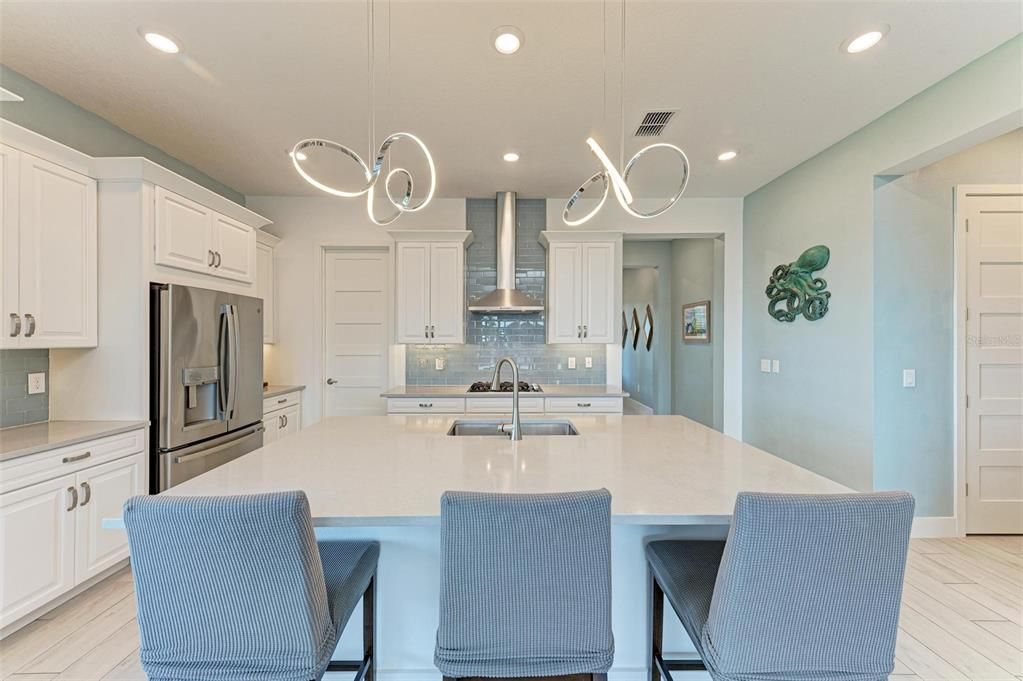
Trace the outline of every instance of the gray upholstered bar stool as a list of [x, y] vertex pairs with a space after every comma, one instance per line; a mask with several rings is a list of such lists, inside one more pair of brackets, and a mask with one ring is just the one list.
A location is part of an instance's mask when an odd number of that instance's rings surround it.
[[671, 678], [670, 669], [703, 668], [691, 663], [663, 660], [661, 653], [664, 595], [675, 610], [714, 681], [885, 681], [892, 670], [905, 565], [914, 507], [913, 497], [905, 493], [830, 495], [780, 495], [745, 493], [738, 496], [727, 541], [654, 541], [645, 547], [652, 576], [653, 635], [650, 679]]
[[[325, 671], [357, 671], [356, 679], [373, 680], [374, 595], [378, 547], [375, 542], [315, 541], [307, 497], [301, 492], [221, 497], [135, 497], [126, 502], [123, 515], [128, 534], [141, 634], [141, 664], [150, 681], [308, 681], [321, 679]], [[360, 599], [364, 599], [364, 658], [358, 661], [331, 662], [339, 635]]]
[[572, 493], [524, 495], [447, 492], [442, 497], [440, 616], [434, 663], [446, 678], [525, 678], [584, 675], [605, 678], [613, 658], [613, 639], [611, 630], [610, 495], [606, 490]]

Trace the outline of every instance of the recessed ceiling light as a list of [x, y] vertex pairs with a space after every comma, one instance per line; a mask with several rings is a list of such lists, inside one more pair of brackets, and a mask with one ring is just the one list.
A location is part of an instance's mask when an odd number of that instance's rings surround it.
[[854, 54], [860, 53], [870, 49], [879, 43], [885, 36], [888, 31], [889, 27], [885, 25], [873, 29], [857, 36], [843, 43], [843, 48], [847, 53]]
[[718, 161], [729, 161], [737, 158], [738, 152], [734, 150], [727, 150], [718, 155]]
[[300, 152], [296, 153], [292, 151], [288, 151], [290, 157], [296, 158], [299, 161], [303, 161], [307, 160], [307, 156], [304, 152]]
[[523, 43], [524, 39], [522, 32], [513, 26], [501, 26], [494, 30], [491, 36], [495, 49], [502, 54], [509, 55], [518, 51]]
[[180, 52], [180, 48], [177, 42], [173, 39], [164, 34], [139, 28], [139, 33], [150, 46], [159, 51], [168, 54], [176, 54]]
[[503, 155], [503, 160], [507, 162], [517, 162], [520, 158], [518, 153], [512, 152], [508, 152]]

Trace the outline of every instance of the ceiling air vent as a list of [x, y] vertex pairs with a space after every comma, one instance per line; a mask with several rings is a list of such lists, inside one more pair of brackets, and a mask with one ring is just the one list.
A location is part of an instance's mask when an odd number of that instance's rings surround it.
[[664, 129], [673, 117], [676, 111], [656, 111], [646, 113], [643, 119], [634, 134], [636, 137], [657, 136], [661, 135]]

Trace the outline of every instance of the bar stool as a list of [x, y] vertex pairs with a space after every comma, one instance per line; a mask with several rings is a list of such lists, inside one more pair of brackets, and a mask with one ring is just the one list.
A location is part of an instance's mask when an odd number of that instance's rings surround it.
[[[645, 548], [652, 578], [652, 630], [651, 681], [671, 680], [671, 670], [705, 668], [715, 681], [885, 681], [892, 670], [905, 565], [914, 507], [914, 498], [905, 492], [838, 495], [784, 495], [743, 493], [738, 496], [727, 541], [654, 541]], [[698, 650], [703, 662], [662, 659], [663, 602], [665, 595]]]
[[[357, 671], [356, 680], [374, 681], [373, 659], [375, 576], [379, 550], [376, 542], [315, 541], [308, 501], [302, 491], [266, 494], [219, 497], [133, 497], [126, 502], [123, 515], [128, 534], [141, 637], [140, 662], [150, 681], [311, 681], [321, 679], [326, 671]], [[364, 602], [364, 657], [358, 661], [330, 661], [340, 634], [360, 599]]]
[[514, 678], [586, 675], [604, 680], [613, 660], [613, 638], [611, 629], [610, 496], [606, 490], [532, 495], [446, 492], [441, 499], [441, 560], [440, 617], [434, 662], [445, 678]]

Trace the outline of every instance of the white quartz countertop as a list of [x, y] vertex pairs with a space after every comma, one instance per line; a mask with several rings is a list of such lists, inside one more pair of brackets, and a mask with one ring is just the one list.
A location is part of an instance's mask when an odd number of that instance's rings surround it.
[[272, 384], [263, 389], [263, 398], [270, 398], [292, 392], [301, 391], [305, 389], [305, 385], [272, 385]]
[[[386, 398], [419, 397], [483, 397], [508, 397], [510, 393], [497, 391], [476, 392], [470, 393], [466, 385], [409, 385], [405, 386], [395, 386], [380, 395]], [[520, 392], [520, 397], [628, 397], [629, 393], [617, 386], [605, 385], [540, 384], [543, 392]]]
[[173, 495], [242, 494], [297, 489], [307, 493], [317, 526], [423, 525], [439, 523], [439, 498], [446, 489], [510, 493], [535, 493], [606, 488], [612, 493], [614, 522], [639, 524], [724, 524], [729, 522], [737, 492], [838, 493], [851, 491], [844, 486], [680, 416], [571, 416], [580, 436], [529, 436], [518, 442], [492, 437], [456, 437], [445, 435], [454, 417], [409, 415], [333, 417], [185, 482], [164, 492]]
[[61, 447], [142, 428], [149, 424], [145, 421], [54, 421], [14, 427], [0, 430], [0, 462]]

